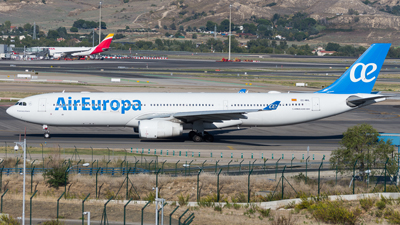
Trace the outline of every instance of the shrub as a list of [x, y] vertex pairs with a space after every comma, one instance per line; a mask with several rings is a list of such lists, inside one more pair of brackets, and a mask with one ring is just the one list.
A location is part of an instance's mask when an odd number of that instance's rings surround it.
[[362, 208], [366, 211], [367, 211], [371, 208], [372, 208], [375, 202], [375, 199], [369, 198], [362, 198], [364, 199], [360, 199], [359, 201]]
[[46, 221], [41, 224], [46, 225], [63, 225], [66, 223], [60, 222], [62, 221], [52, 220], [48, 220], [50, 221]]
[[182, 195], [184, 194], [180, 194], [178, 197], [178, 202], [180, 206], [184, 206], [188, 204], [189, 200], [189, 193], [186, 197], [184, 196]]
[[290, 225], [294, 224], [294, 223], [291, 219], [290, 213], [288, 218], [285, 218], [287, 217], [281, 215], [281, 216], [274, 218], [274, 219], [271, 223], [271, 225]]
[[238, 210], [238, 209], [242, 208], [240, 207], [242, 206], [236, 203], [233, 204], [234, 209]]
[[214, 206], [215, 202], [217, 202], [217, 195], [215, 194], [213, 195], [207, 195], [206, 197], [202, 198], [200, 198], [200, 201], [198, 203], [199, 206], [204, 207], [210, 207]]
[[155, 197], [156, 197], [154, 192], [149, 192], [149, 194], [145, 197], [144, 198], [145, 201], [151, 201], [151, 202], [155, 201]]
[[386, 206], [386, 202], [383, 200], [379, 200], [381, 201], [376, 202], [376, 205], [379, 210], [383, 210]]
[[222, 207], [218, 205], [214, 207], [214, 211], [222, 212]]
[[266, 209], [259, 208], [257, 209], [259, 213], [260, 213], [262, 217], [269, 217], [271, 209], [270, 208]]
[[243, 193], [239, 193], [241, 194], [234, 196], [236, 197], [232, 197], [232, 202], [237, 203], [243, 203], [247, 202], [247, 198], [245, 194]]
[[12, 217], [11, 216], [7, 216], [3, 214], [0, 218], [0, 224], [15, 225], [20, 225], [20, 223]]
[[45, 171], [43, 174], [43, 176], [47, 184], [48, 184], [52, 187], [54, 187], [58, 189], [59, 186], [66, 186], [64, 185], [68, 184], [68, 173], [66, 173], [67, 169], [67, 167], [55, 167]]
[[400, 212], [396, 211], [392, 211], [394, 212], [388, 217], [388, 222], [391, 224], [400, 224]]
[[357, 208], [353, 210], [349, 210], [349, 209], [345, 207], [343, 201], [331, 201], [326, 200], [317, 202], [313, 205], [309, 209], [314, 217], [318, 220], [328, 223], [341, 224], [355, 224], [361, 214], [361, 209]]

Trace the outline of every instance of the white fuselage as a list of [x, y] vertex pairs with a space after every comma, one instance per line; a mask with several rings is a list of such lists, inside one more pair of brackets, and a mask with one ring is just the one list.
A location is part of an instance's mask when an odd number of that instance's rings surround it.
[[[26, 102], [26, 106], [16, 105], [9, 108], [6, 112], [19, 119], [33, 123], [52, 126], [106, 126], [137, 127], [141, 116], [155, 114], [177, 112], [192, 112], [222, 110], [264, 109], [266, 105], [279, 100], [280, 104], [276, 110], [251, 112], [244, 114], [245, 118], [236, 119], [234, 123], [229, 121], [213, 122], [216, 126], [208, 126], [204, 128], [221, 128], [231, 126], [278, 126], [294, 124], [315, 120], [339, 114], [354, 109], [346, 104], [346, 100], [349, 96], [368, 97], [377, 95], [367, 94], [329, 94], [307, 93], [251, 93], [247, 94], [235, 93], [49, 93], [26, 98], [20, 101]], [[171, 120], [171, 118], [158, 118], [158, 120]], [[183, 128], [191, 128], [190, 124], [186, 124]]]

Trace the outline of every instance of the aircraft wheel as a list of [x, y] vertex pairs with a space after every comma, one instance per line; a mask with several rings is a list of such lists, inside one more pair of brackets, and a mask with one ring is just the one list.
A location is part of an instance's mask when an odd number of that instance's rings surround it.
[[46, 138], [46, 139], [50, 138], [50, 133], [46, 133], [48, 132], [44, 133], [44, 138]]
[[196, 134], [196, 132], [194, 131], [190, 131], [188, 134], [190, 139], [194, 139], [193, 138]]
[[204, 139], [200, 136], [196, 134], [196, 135], [193, 136], [192, 140], [195, 142], [202, 142], [203, 140]]
[[213, 142], [214, 141], [214, 137], [212, 135], [208, 134], [207, 133], [204, 137], [204, 140], [208, 142]]

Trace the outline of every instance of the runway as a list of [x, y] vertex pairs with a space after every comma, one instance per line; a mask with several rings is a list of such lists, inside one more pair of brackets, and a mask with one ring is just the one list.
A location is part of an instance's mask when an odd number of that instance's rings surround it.
[[238, 129], [234, 128], [211, 131], [215, 136], [215, 142], [211, 143], [206, 142], [198, 143], [187, 140], [187, 133], [182, 137], [168, 139], [146, 140], [139, 139], [137, 134], [130, 128], [69, 127], [51, 127], [49, 128], [52, 135], [52, 139], [44, 139], [42, 130], [40, 125], [31, 124], [17, 120], [5, 114], [6, 106], [0, 107], [0, 142], [6, 142], [11, 143], [18, 140], [18, 134], [23, 133], [25, 126], [27, 130], [28, 146], [38, 146], [42, 143], [46, 142], [48, 146], [55, 146], [60, 145], [64, 147], [92, 147], [103, 148], [107, 147], [132, 149], [136, 148], [198, 150], [204, 149], [211, 150], [242, 150], [246, 151], [255, 150], [273, 150], [277, 151], [284, 150], [305, 150], [309, 145], [311, 149], [322, 151], [330, 151], [337, 148], [343, 132], [349, 127], [362, 123], [368, 123], [375, 127], [379, 132], [394, 133], [400, 133], [398, 126], [400, 119], [400, 108], [396, 101], [373, 105], [336, 116], [312, 122], [290, 126], [278, 127], [259, 127]]

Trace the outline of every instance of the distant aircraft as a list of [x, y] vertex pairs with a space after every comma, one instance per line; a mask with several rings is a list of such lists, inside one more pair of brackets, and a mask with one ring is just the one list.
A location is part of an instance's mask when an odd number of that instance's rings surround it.
[[42, 125], [44, 130], [44, 138], [51, 137], [47, 126], [76, 126], [95, 127], [102, 126], [131, 127], [134, 131], [139, 133], [139, 138], [164, 138], [182, 135], [184, 129], [191, 130], [188, 135], [194, 142], [207, 141], [212, 142], [215, 138], [205, 130], [219, 129], [233, 126], [248, 127], [262, 126], [269, 127], [297, 124], [332, 116], [385, 100], [390, 96], [372, 92], [374, 86], [391, 44], [373, 44], [346, 72], [330, 86], [314, 93], [282, 93], [274, 91], [267, 93], [246, 93], [246, 90], [242, 90], [238, 93], [91, 93], [87, 92], [77, 93], [53, 93], [37, 95], [25, 98], [7, 109], [8, 114], [20, 120]]
[[73, 56], [83, 57], [103, 52], [108, 50], [113, 38], [114, 34], [112, 33], [108, 35], [107, 35], [103, 41], [98, 45], [94, 47], [48, 47], [49, 52], [49, 56], [56, 58], [66, 57]]

